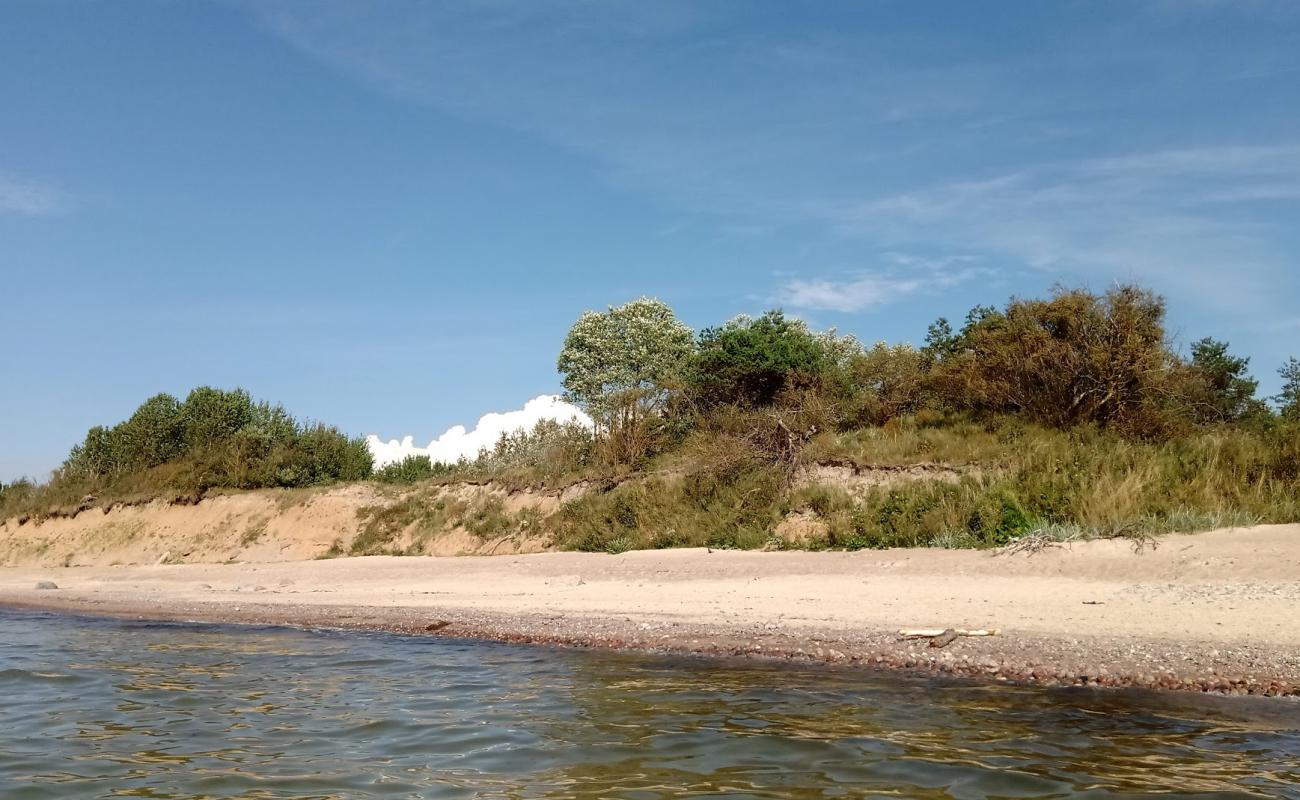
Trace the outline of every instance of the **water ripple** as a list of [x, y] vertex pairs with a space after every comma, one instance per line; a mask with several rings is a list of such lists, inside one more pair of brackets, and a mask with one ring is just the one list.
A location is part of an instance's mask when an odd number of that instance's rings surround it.
[[7, 798], [121, 797], [372, 798], [665, 798], [686, 796], [783, 798], [884, 797], [1125, 797], [1154, 792], [1186, 797], [1300, 797], [1300, 706], [1121, 692], [1102, 693], [970, 685], [892, 676], [700, 660], [651, 658], [368, 634], [154, 624], [2, 612], [0, 616], [0, 690], [8, 689], [0, 738], [0, 796]]

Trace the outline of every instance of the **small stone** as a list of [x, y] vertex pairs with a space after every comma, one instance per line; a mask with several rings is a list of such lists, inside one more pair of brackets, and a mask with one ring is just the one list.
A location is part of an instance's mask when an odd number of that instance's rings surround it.
[[56, 590], [59, 588], [56, 583], [49, 581], [38, 581], [35, 586], [35, 590]]

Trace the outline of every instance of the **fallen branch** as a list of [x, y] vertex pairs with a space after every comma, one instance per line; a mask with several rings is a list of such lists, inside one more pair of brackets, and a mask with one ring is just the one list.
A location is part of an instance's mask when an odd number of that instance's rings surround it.
[[931, 639], [929, 646], [933, 648], [944, 648], [960, 636], [988, 636], [997, 635], [999, 631], [995, 629], [987, 630], [941, 629], [931, 629], [909, 630], [904, 629], [899, 632], [901, 636], [908, 639], [927, 638]]
[[903, 629], [898, 632], [903, 638], [932, 638], [940, 636], [950, 631], [959, 636], [979, 637], [988, 636], [994, 636], [1000, 634], [1000, 629], [975, 629], [971, 630], [961, 629]]

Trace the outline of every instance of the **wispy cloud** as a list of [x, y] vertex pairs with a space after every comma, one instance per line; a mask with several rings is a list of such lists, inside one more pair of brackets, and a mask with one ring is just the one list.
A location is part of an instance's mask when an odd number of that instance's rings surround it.
[[839, 219], [842, 231], [905, 246], [910, 243], [940, 244], [1012, 259], [1038, 269], [1126, 278], [1145, 278], [1190, 287], [1213, 305], [1256, 303], [1294, 271], [1292, 225], [1300, 192], [1300, 144], [1179, 149], [1035, 165], [977, 180], [955, 181], [877, 198], [845, 209]]
[[987, 271], [974, 266], [975, 258], [970, 256], [955, 256], [938, 259], [924, 259], [897, 253], [889, 253], [881, 257], [889, 266], [874, 270], [858, 270], [839, 278], [793, 279], [784, 282], [776, 299], [781, 304], [802, 309], [844, 312], [853, 312], [898, 301], [915, 294], [940, 291], [957, 285]]
[[4, 172], [0, 172], [0, 213], [36, 216], [49, 215], [63, 212], [67, 208], [68, 200], [65, 194], [51, 186], [34, 180], [23, 178]]
[[[1078, 14], [1071, 34], [1022, 51], [983, 48], [939, 24], [923, 34], [869, 26], [772, 25], [754, 5], [726, 3], [490, 3], [384, 4], [380, 14], [364, 4], [270, 1], [249, 6], [268, 29], [302, 52], [391, 97], [519, 131], [590, 159], [610, 181], [664, 198], [676, 210], [714, 221], [719, 231], [799, 230], [865, 253], [883, 250], [977, 254], [988, 262], [1087, 279], [1137, 279], [1179, 289], [1209, 306], [1244, 311], [1277, 302], [1279, 286], [1295, 289], [1296, 203], [1300, 201], [1300, 144], [1275, 138], [1294, 126], [1285, 109], [1294, 92], [1279, 81], [1249, 86], [1268, 103], [1242, 102], [1242, 80], [1263, 81], [1298, 68], [1293, 49], [1273, 39], [1209, 50], [1189, 61], [1184, 40], [1158, 18]], [[941, 285], [888, 265], [852, 275], [802, 275], [779, 288], [787, 304], [831, 310], [870, 307]], [[1225, 77], [1247, 57], [1261, 66], [1249, 76]], [[1180, 146], [1142, 150], [1116, 142], [1172, 141]], [[1221, 125], [1211, 115], [1219, 104], [1235, 115]]]
[[979, 107], [995, 83], [988, 65], [970, 63], [936, 66], [919, 59], [905, 66], [894, 57], [901, 46], [882, 33], [850, 37], [825, 28], [788, 35], [754, 23], [765, 15], [747, 4], [664, 1], [656, 3], [523, 2], [390, 4], [379, 15], [356, 3], [301, 3], [271, 0], [249, 5], [267, 28], [298, 50], [389, 96], [524, 132], [594, 160], [610, 181], [661, 195], [690, 210], [764, 220], [803, 218], [830, 200], [845, 200], [834, 189], [846, 171], [867, 175], [880, 163], [870, 147], [876, 132], [952, 120]]

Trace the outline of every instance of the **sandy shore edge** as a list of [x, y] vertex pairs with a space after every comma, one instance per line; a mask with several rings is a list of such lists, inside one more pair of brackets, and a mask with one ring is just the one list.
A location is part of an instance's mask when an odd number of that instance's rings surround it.
[[1272, 697], [1300, 698], [1300, 676], [1289, 663], [1291, 654], [1262, 647], [1232, 651], [1207, 670], [1202, 663], [1206, 645], [1174, 641], [1089, 638], [1064, 640], [1046, 637], [963, 639], [963, 646], [951, 650], [930, 648], [926, 640], [904, 640], [890, 630], [842, 637], [809, 630], [791, 630], [776, 634], [709, 625], [670, 623], [660, 627], [643, 622], [630, 631], [628, 621], [591, 617], [498, 614], [475, 609], [344, 606], [328, 608], [249, 603], [234, 609], [225, 604], [193, 604], [180, 608], [165, 608], [144, 603], [19, 601], [0, 598], [0, 608], [133, 620], [203, 624], [298, 627], [308, 629], [369, 631], [517, 644], [686, 656], [745, 658], [949, 676], [974, 680], [1049, 686], [1132, 688]]
[[[1117, 543], [1102, 543], [1002, 561], [983, 553], [931, 551], [860, 553], [761, 553], [662, 551], [615, 556], [565, 553], [477, 558], [374, 558], [259, 564], [0, 570], [0, 606], [139, 619], [390, 631], [407, 634], [658, 653], [774, 659], [1059, 686], [1135, 687], [1245, 695], [1300, 696], [1300, 528], [1275, 527], [1169, 539], [1155, 553], [1137, 554]], [[959, 639], [943, 649], [898, 637], [900, 623], [907, 627], [998, 627], [996, 637]], [[41, 579], [56, 583], [56, 590], [35, 589]]]

